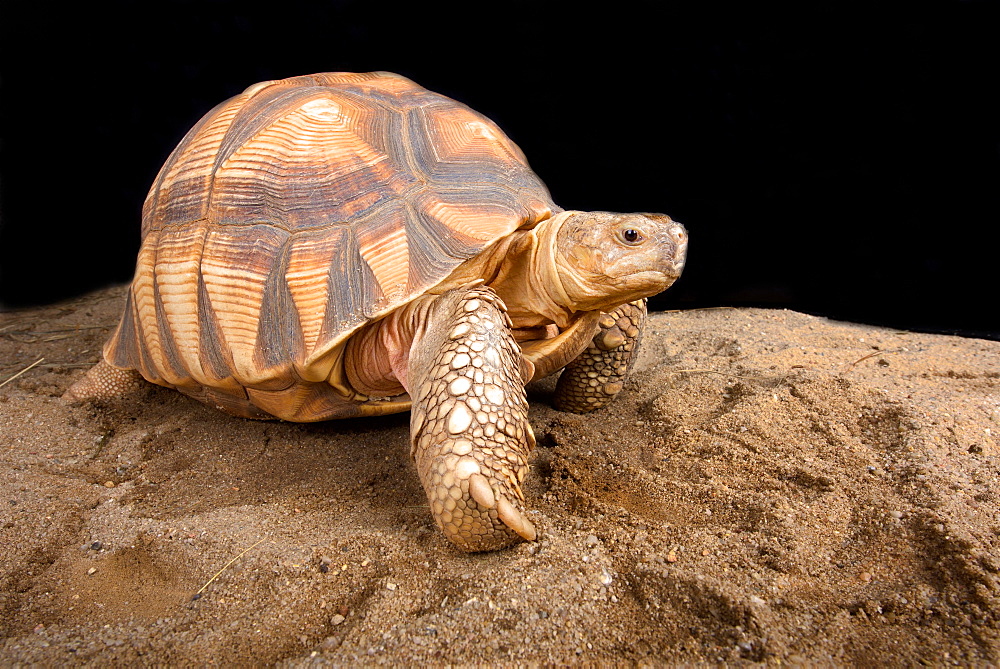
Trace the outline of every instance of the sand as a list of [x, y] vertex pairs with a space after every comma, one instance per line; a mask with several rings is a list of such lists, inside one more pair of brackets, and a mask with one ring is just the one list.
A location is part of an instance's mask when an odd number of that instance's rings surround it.
[[304, 425], [234, 419], [167, 389], [149, 386], [109, 406], [67, 406], [59, 396], [93, 361], [120, 312], [123, 288], [112, 288], [63, 305], [0, 314], [0, 422], [0, 665], [269, 665], [415, 663], [568, 663], [968, 664], [1000, 662], [999, 441], [1000, 428], [1000, 343], [862, 326], [781, 310], [714, 309], [652, 315], [635, 373], [613, 406], [586, 417], [557, 412], [550, 406], [551, 382], [530, 387], [531, 418], [538, 440], [525, 493], [541, 540], [490, 554], [457, 553], [434, 527], [408, 454], [407, 415]]

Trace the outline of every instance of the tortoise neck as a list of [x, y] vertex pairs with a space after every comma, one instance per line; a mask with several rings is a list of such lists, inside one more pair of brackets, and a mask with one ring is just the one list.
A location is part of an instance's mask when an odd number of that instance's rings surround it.
[[499, 244], [492, 255], [497, 268], [492, 281], [487, 278], [487, 283], [506, 302], [508, 313], [517, 328], [526, 328], [546, 325], [553, 323], [561, 329], [568, 327], [576, 318], [577, 314], [563, 286], [557, 270], [558, 262], [556, 239], [559, 228], [567, 216], [575, 212], [563, 212], [540, 223], [530, 230], [521, 230], [510, 236], [508, 244]]

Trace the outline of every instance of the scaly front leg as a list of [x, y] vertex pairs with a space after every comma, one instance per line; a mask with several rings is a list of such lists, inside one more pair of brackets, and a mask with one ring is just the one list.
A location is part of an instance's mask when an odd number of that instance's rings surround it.
[[587, 349], [566, 366], [558, 381], [555, 393], [554, 404], [557, 409], [575, 413], [587, 413], [607, 405], [622, 389], [625, 379], [633, 364], [638, 351], [642, 329], [646, 316], [646, 300], [642, 299], [623, 305], [612, 312], [602, 315], [599, 321], [600, 329]]
[[513, 337], [503, 302], [488, 288], [455, 289], [438, 298], [428, 316], [426, 328], [413, 339], [408, 366], [409, 386], [413, 402], [411, 412], [412, 453], [436, 523], [456, 546], [468, 551], [495, 550], [535, 536], [535, 529], [524, 513], [524, 499], [519, 486], [528, 471], [527, 458], [535, 442], [527, 417], [527, 403], [520, 368], [520, 350]]

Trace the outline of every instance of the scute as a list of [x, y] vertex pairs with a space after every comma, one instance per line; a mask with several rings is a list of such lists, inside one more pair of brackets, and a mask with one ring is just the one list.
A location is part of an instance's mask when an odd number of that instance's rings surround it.
[[319, 400], [297, 386], [325, 380], [338, 345], [363, 324], [389, 312], [442, 282], [458, 265], [520, 227], [531, 226], [559, 211], [520, 151], [492, 121], [461, 104], [391, 73], [327, 73], [259, 83], [210, 111], [184, 138], [161, 169], [143, 207], [143, 241], [124, 319], [104, 350], [113, 365], [139, 370], [147, 379], [197, 395], [213, 388], [238, 398], [243, 387], [254, 393], [277, 393], [314, 404]]

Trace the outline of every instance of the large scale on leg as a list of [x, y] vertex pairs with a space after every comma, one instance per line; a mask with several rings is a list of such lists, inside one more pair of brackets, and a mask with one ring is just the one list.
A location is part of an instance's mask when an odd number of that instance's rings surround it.
[[518, 147], [487, 117], [396, 74], [321, 73], [258, 84], [211, 110], [180, 143], [157, 176], [143, 207], [142, 244], [121, 322], [104, 347], [102, 359], [65, 394], [71, 400], [106, 399], [144, 380], [177, 390], [237, 417], [299, 421], [382, 415], [412, 409], [412, 453], [436, 521], [453, 543], [466, 550], [494, 549], [537, 536], [520, 489], [533, 443], [523, 385], [567, 367], [557, 393], [557, 405], [569, 411], [588, 411], [606, 404], [621, 388], [638, 344], [645, 298], [668, 288], [682, 271], [688, 242], [684, 228], [666, 215], [565, 211], [556, 205]]

